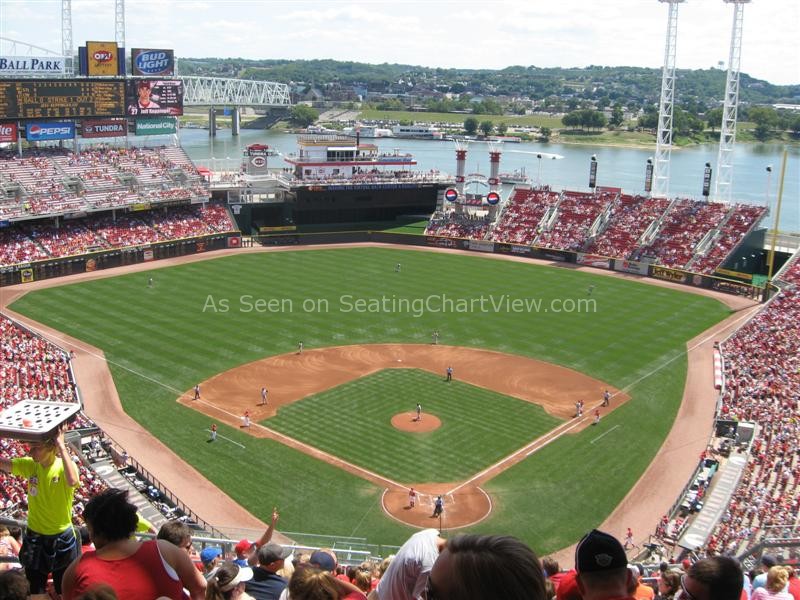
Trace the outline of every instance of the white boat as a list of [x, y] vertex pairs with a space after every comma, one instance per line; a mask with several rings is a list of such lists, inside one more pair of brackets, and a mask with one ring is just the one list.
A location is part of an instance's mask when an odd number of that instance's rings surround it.
[[527, 175], [524, 166], [520, 169], [517, 169], [511, 173], [499, 173], [498, 176], [502, 184], [509, 184], [513, 185], [522, 184], [530, 184], [532, 179]]
[[393, 136], [399, 138], [424, 139], [429, 139], [440, 140], [444, 139], [443, 132], [439, 131], [435, 126], [424, 124], [415, 124], [413, 125], [396, 125], [392, 127]]
[[387, 137], [393, 137], [393, 133], [391, 129], [385, 128], [380, 128], [376, 126], [357, 125], [354, 127], [347, 127], [343, 129], [343, 133], [349, 137], [358, 137], [362, 139], [380, 138]]
[[358, 142], [352, 138], [340, 136], [299, 136], [298, 141], [298, 153], [284, 156], [284, 160], [291, 165], [296, 180], [338, 179], [343, 180], [364, 180], [381, 176], [384, 172], [397, 173], [404, 173], [417, 164], [415, 158], [410, 154], [396, 150], [390, 153], [381, 152], [375, 144], [367, 144]]

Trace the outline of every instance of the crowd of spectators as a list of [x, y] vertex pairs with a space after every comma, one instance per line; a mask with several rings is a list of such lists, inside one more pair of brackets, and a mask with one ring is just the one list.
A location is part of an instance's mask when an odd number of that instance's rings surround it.
[[613, 200], [615, 196], [607, 192], [602, 192], [596, 194], [564, 191], [561, 201], [558, 205], [556, 218], [553, 224], [541, 232], [535, 243], [538, 246], [555, 249], [577, 251], [583, 248], [586, 242], [589, 230], [599, 216]]
[[787, 270], [782, 280], [795, 284], [785, 289], [754, 318], [721, 346], [724, 359], [725, 386], [721, 401], [720, 418], [757, 423], [750, 457], [741, 481], [724, 516], [708, 542], [709, 551], [732, 552], [751, 540], [753, 533], [764, 528], [799, 525], [800, 505], [800, 418], [800, 303], [800, 262], [795, 261]]
[[40, 245], [33, 241], [22, 229], [14, 227], [0, 228], [0, 265], [11, 265], [26, 262], [45, 259], [50, 256], [46, 250]]
[[556, 206], [560, 198], [560, 194], [546, 189], [531, 189], [515, 188], [508, 204], [503, 211], [498, 222], [489, 235], [489, 239], [499, 242], [530, 245], [538, 235], [541, 222], [550, 209]]
[[[5, 316], [0, 314], [0, 411], [24, 400], [55, 401], [71, 403], [79, 402], [70, 366], [70, 357], [67, 352]], [[27, 509], [24, 487], [21, 480], [0, 472], [0, 511], [9, 518], [25, 518]], [[75, 492], [75, 516], [79, 517], [86, 502], [91, 496], [105, 487], [101, 479], [94, 472], [79, 464], [82, 486]], [[23, 444], [10, 438], [0, 438], [0, 456], [11, 458], [26, 455], [27, 450]], [[93, 425], [80, 413], [73, 422], [72, 427]]]
[[425, 235], [433, 235], [445, 237], [480, 240], [484, 238], [489, 228], [489, 222], [485, 216], [470, 214], [461, 214], [454, 212], [447, 213], [436, 213], [430, 220], [425, 230]]
[[634, 258], [647, 257], [655, 259], [657, 264], [675, 268], [684, 268], [692, 259], [698, 245], [704, 237], [721, 223], [729, 208], [726, 204], [686, 199], [676, 199], [665, 215], [656, 237], [648, 246], [640, 250]]
[[10, 265], [26, 262], [81, 254], [91, 251], [130, 246], [237, 230], [225, 206], [213, 204], [194, 205], [114, 215], [106, 213], [101, 216], [90, 215], [79, 219], [61, 220], [57, 225], [50, 220], [27, 222], [0, 230], [0, 265]]
[[162, 202], [176, 199], [208, 197], [207, 185], [181, 147], [142, 148], [134, 147], [124, 148], [101, 146], [75, 153], [58, 148], [27, 149], [22, 157], [6, 152], [0, 154], [0, 219], [12, 219], [37, 215], [51, 215], [146, 202]]
[[628, 258], [635, 251], [642, 236], [653, 223], [660, 218], [669, 205], [669, 201], [662, 198], [650, 198], [642, 196], [633, 196], [622, 194], [612, 205], [608, 221], [602, 232], [593, 239], [586, 252], [612, 257]]
[[715, 270], [757, 224], [766, 213], [766, 208], [752, 205], [738, 204], [733, 207], [725, 220], [719, 228], [719, 232], [714, 238], [707, 252], [691, 263], [690, 270], [697, 273], [712, 274]]
[[0, 403], [3, 409], [25, 399], [36, 400], [55, 400], [65, 402], [77, 402], [77, 396], [72, 381], [68, 354], [43, 338], [18, 325], [6, 317], [0, 314]]

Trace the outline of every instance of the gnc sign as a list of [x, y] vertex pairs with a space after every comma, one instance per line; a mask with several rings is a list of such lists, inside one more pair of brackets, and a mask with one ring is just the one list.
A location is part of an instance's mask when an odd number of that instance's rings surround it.
[[17, 123], [0, 123], [0, 143], [5, 143], [16, 142], [18, 137]]

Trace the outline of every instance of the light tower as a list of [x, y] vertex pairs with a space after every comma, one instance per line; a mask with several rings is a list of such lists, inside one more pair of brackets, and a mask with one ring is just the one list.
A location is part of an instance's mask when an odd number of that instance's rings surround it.
[[459, 198], [463, 198], [465, 190], [465, 171], [467, 151], [467, 142], [462, 142], [459, 140], [455, 140], [456, 154], [456, 175], [455, 179], [457, 192], [458, 192]]
[[652, 194], [657, 197], [667, 197], [669, 189], [671, 150], [672, 142], [674, 94], [675, 90], [675, 77], [678, 5], [686, 0], [658, 0], [669, 4], [667, 35], [666, 33], [665, 54], [662, 75], [662, 83], [659, 107], [658, 127], [654, 165]]
[[117, 43], [119, 48], [125, 48], [125, 0], [115, 0], [115, 40]]
[[73, 50], [72, 25], [71, 0], [62, 0], [62, 54], [64, 58], [65, 72], [66, 77], [74, 75], [74, 59]]
[[740, 72], [743, 13], [743, 6], [751, 0], [724, 0], [725, 3], [734, 4], [734, 13], [724, 103], [717, 163], [716, 176], [713, 195], [715, 200], [725, 202], [730, 202], [733, 170], [733, 152], [735, 144]]

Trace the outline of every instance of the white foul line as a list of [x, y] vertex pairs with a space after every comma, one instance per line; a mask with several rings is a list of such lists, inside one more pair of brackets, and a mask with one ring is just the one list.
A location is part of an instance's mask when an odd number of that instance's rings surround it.
[[594, 444], [595, 442], [603, 437], [620, 426], [619, 424], [618, 424], [608, 430], [597, 437], [590, 441], [590, 444]]
[[[217, 437], [225, 440], [242, 448], [242, 449], [246, 449], [244, 445], [229, 438], [220, 434], [217, 434]], [[204, 430], [210, 433], [211, 433], [211, 430], [206, 429]]]

